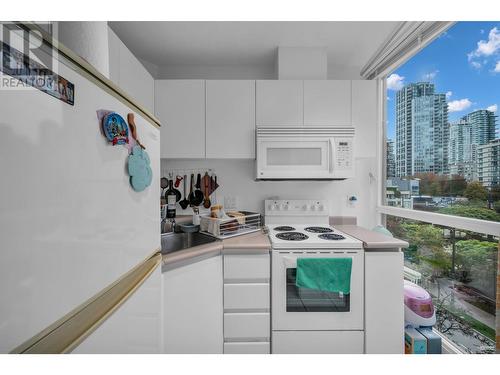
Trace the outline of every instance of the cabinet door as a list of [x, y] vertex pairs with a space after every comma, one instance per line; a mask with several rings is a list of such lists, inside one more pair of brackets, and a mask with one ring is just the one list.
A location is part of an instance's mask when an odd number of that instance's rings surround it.
[[256, 125], [266, 127], [278, 127], [303, 126], [303, 81], [299, 80], [262, 80], [256, 82]]
[[403, 252], [370, 252], [366, 251], [365, 256], [365, 350], [367, 354], [402, 354], [404, 347], [404, 309], [403, 286]]
[[213, 257], [164, 272], [162, 276], [163, 285], [164, 353], [187, 353], [198, 354], [223, 352], [223, 293], [222, 270], [222, 255]]
[[162, 125], [161, 130], [161, 158], [205, 158], [205, 81], [201, 80], [157, 80], [155, 83], [155, 112]]
[[215, 80], [206, 82], [206, 158], [255, 158], [255, 81], [245, 80]]
[[304, 83], [304, 126], [351, 126], [351, 81], [345, 80], [306, 80]]
[[152, 113], [154, 108], [154, 79], [141, 63], [111, 29], [108, 27], [109, 49], [110, 79], [115, 83], [134, 99], [138, 103], [143, 106]]
[[377, 136], [377, 82], [373, 80], [354, 80], [352, 83], [352, 125], [355, 129], [356, 134], [355, 141], [355, 146], [357, 157], [376, 157], [376, 142], [374, 142]]

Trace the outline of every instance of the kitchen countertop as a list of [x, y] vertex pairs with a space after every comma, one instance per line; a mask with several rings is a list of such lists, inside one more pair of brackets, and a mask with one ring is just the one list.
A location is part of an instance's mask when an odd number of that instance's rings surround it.
[[218, 240], [214, 242], [197, 246], [163, 255], [162, 258], [162, 270], [170, 269], [200, 260], [223, 253], [238, 254], [258, 254], [267, 253], [271, 250], [271, 245], [267, 235], [260, 231], [238, 236], [223, 240]]
[[356, 225], [335, 225], [335, 229], [336, 228], [345, 233], [363, 242], [364, 249], [368, 251], [372, 250], [389, 249], [393, 249], [406, 248], [409, 246], [408, 242], [376, 232], [367, 229]]
[[[197, 246], [163, 255], [162, 258], [162, 267], [164, 270], [174, 268], [220, 254], [257, 254], [268, 253], [271, 249], [271, 244], [267, 235], [261, 231], [251, 233]], [[340, 225], [333, 225], [339, 230], [363, 242], [363, 246], [366, 251], [374, 251], [384, 249], [394, 249], [407, 248], [409, 243], [353, 224]], [[177, 223], [190, 222], [191, 216], [185, 216], [177, 217]]]

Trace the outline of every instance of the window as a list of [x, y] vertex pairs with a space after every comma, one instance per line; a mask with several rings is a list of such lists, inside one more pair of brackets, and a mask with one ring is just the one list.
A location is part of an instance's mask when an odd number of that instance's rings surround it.
[[383, 193], [385, 205], [496, 222], [500, 222], [500, 141], [497, 137], [498, 127], [497, 114], [500, 96], [500, 23], [482, 22], [460, 22], [453, 26], [407, 62], [388, 75], [386, 111], [387, 123], [386, 185]]
[[408, 241], [411, 245], [405, 252], [405, 278], [424, 287], [431, 295], [438, 314], [435, 328], [464, 351], [471, 353], [492, 353], [495, 349], [495, 330], [497, 287], [500, 283], [498, 272], [498, 262], [500, 227], [500, 141], [498, 133], [498, 106], [500, 102], [500, 22], [459, 22], [437, 37], [423, 49], [384, 77], [386, 84], [384, 99], [385, 123], [381, 133], [386, 147], [382, 159], [386, 177], [381, 183], [381, 204], [379, 208], [387, 228], [394, 236]]
[[466, 352], [473, 353], [495, 353], [495, 324], [496, 314], [495, 302], [497, 282], [498, 252], [498, 237], [420, 222], [388, 215], [386, 219], [387, 228], [397, 237], [408, 241], [410, 245], [404, 252], [405, 267], [404, 272], [405, 278], [421, 286], [431, 294], [436, 310], [437, 321], [435, 328]]

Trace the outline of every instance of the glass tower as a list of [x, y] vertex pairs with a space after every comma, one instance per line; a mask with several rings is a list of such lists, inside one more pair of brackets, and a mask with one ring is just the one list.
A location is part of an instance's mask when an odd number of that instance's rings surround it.
[[449, 132], [447, 103], [445, 94], [435, 93], [434, 84], [427, 82], [419, 83], [412, 83], [404, 87], [396, 93], [396, 141], [395, 164], [395, 173], [397, 177], [403, 177], [419, 173], [432, 172], [438, 174], [448, 174], [448, 150]]

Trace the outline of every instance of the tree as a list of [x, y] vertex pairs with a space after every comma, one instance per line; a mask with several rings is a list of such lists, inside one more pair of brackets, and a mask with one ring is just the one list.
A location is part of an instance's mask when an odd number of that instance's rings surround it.
[[455, 205], [453, 206], [439, 209], [439, 213], [447, 214], [452, 215], [464, 217], [474, 218], [482, 220], [495, 221], [500, 221], [500, 214], [492, 210], [474, 205]]
[[486, 200], [488, 196], [488, 192], [486, 188], [478, 181], [473, 181], [469, 183], [468, 183], [464, 193], [464, 196], [468, 198], [470, 200], [479, 200], [484, 201]]
[[462, 279], [472, 283], [470, 284], [492, 298], [495, 296], [496, 273], [497, 267], [497, 258], [498, 254], [497, 243], [477, 240], [463, 240], [456, 243], [457, 263], [457, 269], [462, 275]]
[[491, 196], [492, 200], [492, 201], [496, 202], [500, 201], [500, 184], [496, 184], [498, 185], [493, 186], [490, 191]]
[[452, 175], [450, 179], [447, 184], [447, 189], [443, 189], [443, 190], [448, 192], [449, 195], [454, 196], [463, 196], [465, 190], [467, 186], [467, 183], [464, 177], [460, 175]]
[[416, 258], [430, 265], [436, 274], [446, 273], [450, 271], [451, 263], [451, 257], [445, 250], [445, 240], [441, 229], [429, 224], [402, 223], [401, 226], [405, 232], [404, 238], [406, 238], [410, 244], [412, 250], [416, 252]]

